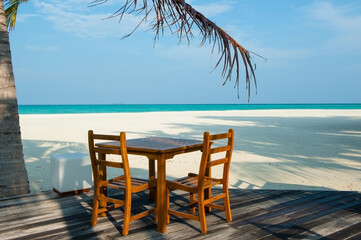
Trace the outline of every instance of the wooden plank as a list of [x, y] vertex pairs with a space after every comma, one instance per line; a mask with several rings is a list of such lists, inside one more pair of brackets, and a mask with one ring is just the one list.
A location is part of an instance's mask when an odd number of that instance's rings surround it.
[[[344, 194], [336, 195], [340, 198], [336, 199], [323, 199], [316, 201], [310, 205], [309, 203], [304, 207], [300, 206], [301, 209], [291, 208], [287, 209], [287, 211], [293, 213], [291, 214], [296, 214], [297, 217], [293, 218], [286, 214], [285, 212], [273, 214], [268, 215], [269, 218], [264, 219], [256, 218], [246, 220], [252, 225], [249, 224], [245, 227], [258, 228], [263, 229], [254, 234], [248, 235], [243, 235], [242, 238], [247, 239], [262, 238], [266, 236], [274, 236], [280, 231], [294, 227], [306, 222], [337, 211], [344, 208], [348, 206], [356, 205], [353, 194], [350, 192], [348, 197], [345, 197]], [[239, 228], [239, 230], [243, 231], [243, 228]]]
[[36, 194], [22, 195], [22, 196], [7, 198], [0, 199], [0, 210], [2, 210], [8, 207], [16, 206], [17, 205], [21, 205], [27, 203], [31, 203], [58, 198], [59, 198], [59, 195], [52, 191], [46, 191]]
[[[32, 229], [32, 234], [26, 235], [31, 239], [37, 238], [40, 236], [50, 236], [54, 234], [58, 235], [67, 236], [67, 232], [71, 231], [72, 236], [76, 236], [73, 234], [79, 234], [83, 235], [84, 228], [93, 233], [92, 227], [90, 225], [90, 215], [82, 216], [78, 214], [76, 215], [73, 214], [66, 217], [60, 215], [58, 219], [53, 219], [53, 221], [43, 222], [39, 222], [28, 225], [27, 226]], [[109, 228], [114, 228], [114, 225], [112, 225], [108, 218], [99, 218], [100, 225], [103, 225], [109, 223]], [[17, 237], [20, 237], [24, 235], [24, 231], [18, 234]], [[65, 220], [66, 225], [61, 225]], [[121, 219], [124, 217], [122, 216], [117, 219]], [[47, 227], [42, 227], [47, 224]], [[102, 230], [104, 230], [103, 227], [105, 226], [102, 226]], [[96, 229], [99, 224], [95, 227]], [[113, 211], [116, 212], [118, 211]]]
[[[332, 240], [333, 239], [337, 240], [342, 239], [361, 239], [361, 222], [356, 222], [358, 223], [350, 224], [349, 225], [349, 226], [339, 231], [335, 232], [334, 232], [331, 234], [327, 234], [326, 233], [325, 238]], [[357, 214], [360, 215], [361, 212]]]
[[[157, 232], [157, 225], [154, 221], [153, 216], [143, 218], [130, 223], [129, 236], [122, 236], [123, 210], [113, 210], [105, 217], [98, 217], [98, 223], [94, 228], [90, 224], [92, 201], [92, 193], [86, 193], [74, 196], [62, 197], [50, 193], [37, 196], [24, 196], [14, 199], [14, 207], [11, 199], [0, 200], [0, 239], [107, 239], [205, 239], [236, 239], [241, 237], [244, 239], [361, 239], [361, 194], [356, 192], [315, 191], [242, 190], [230, 189], [231, 206], [233, 221], [227, 224], [224, 212], [213, 208], [211, 212], [206, 214], [208, 232], [206, 236], [201, 234], [199, 222], [172, 216], [165, 235]], [[138, 213], [153, 205], [145, 192], [141, 194], [135, 194], [132, 204], [132, 214]], [[188, 194], [171, 194], [170, 208], [188, 210], [189, 199]], [[122, 199], [123, 193], [116, 194], [110, 191], [109, 195]], [[143, 208], [144, 200], [148, 204]], [[221, 192], [218, 188], [214, 192]]]
[[361, 222], [361, 214], [353, 214], [347, 211], [341, 211], [337, 212], [314, 219], [303, 224], [297, 225], [289, 229], [285, 229], [281, 231], [272, 234], [262, 239], [274, 239], [274, 237], [278, 237], [282, 239], [293, 239], [293, 236], [301, 236], [306, 239], [322, 238], [326, 235], [328, 240], [328, 236], [332, 233], [336, 233], [337, 239], [345, 239], [345, 236], [341, 238], [339, 233], [345, 230], [348, 226], [352, 225], [356, 222]]
[[66, 198], [56, 198], [60, 200], [53, 201], [55, 200], [47, 200], [41, 201], [36, 204], [36, 211], [34, 211], [34, 203], [29, 204], [29, 203], [24, 204], [20, 206], [18, 205], [5, 209], [1, 209], [2, 216], [3, 216], [0, 220], [0, 225], [8, 221], [12, 221], [16, 220], [19, 216], [25, 218], [40, 217], [45, 214], [51, 210], [50, 214], [54, 214], [57, 210], [62, 212], [69, 207], [83, 209], [88, 208], [90, 211], [92, 206], [90, 198], [86, 201], [76, 199], [71, 197]]
[[[232, 211], [233, 219], [232, 223], [230, 225], [234, 227], [239, 227], [242, 222], [247, 219], [256, 217], [257, 216], [261, 216], [277, 209], [282, 208], [291, 202], [296, 202], [293, 204], [303, 204], [300, 202], [293, 199], [300, 196], [296, 191], [287, 191], [285, 192], [272, 192], [267, 196], [262, 197], [251, 201], [238, 204], [231, 204], [231, 209], [237, 209]], [[304, 201], [306, 201], [306, 198], [300, 198]]]

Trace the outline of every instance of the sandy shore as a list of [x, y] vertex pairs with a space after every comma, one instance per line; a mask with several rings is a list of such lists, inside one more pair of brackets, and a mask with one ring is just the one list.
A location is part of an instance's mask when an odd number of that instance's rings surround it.
[[[53, 189], [50, 182], [50, 156], [53, 154], [71, 152], [82, 152], [87, 153], [87, 131], [91, 128], [95, 133], [117, 134], [121, 131], [127, 131], [127, 139], [150, 136], [158, 136], [202, 139], [203, 131], [209, 131], [213, 133], [223, 132], [232, 127], [235, 131], [235, 145], [230, 174], [230, 186], [234, 188], [265, 189], [355, 190], [361, 192], [361, 110], [250, 110], [246, 111], [218, 111], [184, 112], [130, 113], [98, 114], [31, 115], [21, 115], [20, 120], [26, 165], [32, 192], [36, 192]], [[189, 172], [197, 172], [198, 165], [200, 158], [200, 152], [179, 155], [167, 163], [167, 177], [171, 178], [183, 176]], [[146, 177], [147, 173], [148, 162], [145, 157], [137, 156], [131, 156], [132, 175]]]

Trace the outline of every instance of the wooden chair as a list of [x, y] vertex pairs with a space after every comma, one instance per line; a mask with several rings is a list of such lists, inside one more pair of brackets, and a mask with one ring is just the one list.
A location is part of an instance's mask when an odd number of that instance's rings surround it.
[[[200, 222], [202, 234], [206, 234], [207, 230], [205, 213], [206, 209], [216, 208], [225, 211], [227, 222], [232, 221], [230, 206], [228, 187], [229, 173], [230, 165], [234, 142], [234, 132], [232, 128], [226, 133], [211, 135], [207, 132], [204, 133], [204, 140], [202, 156], [198, 174], [190, 173], [185, 177], [171, 181], [167, 180], [167, 198], [168, 214], [170, 214], [198, 221]], [[176, 189], [188, 192], [190, 193], [190, 213], [181, 212], [169, 209], [169, 190], [176, 190]], [[211, 178], [211, 167], [223, 165], [223, 173], [221, 178]], [[220, 194], [211, 197], [211, 188], [217, 185], [221, 185], [223, 190]], [[224, 206], [213, 204], [214, 201], [220, 200], [223, 199]], [[195, 207], [198, 202], [198, 216], [191, 213], [195, 213]], [[218, 143], [226, 140], [226, 144], [220, 145]], [[216, 154], [217, 159], [212, 159], [212, 154]], [[195, 195], [199, 196], [197, 201]]]
[[[140, 213], [136, 215], [131, 216], [131, 207], [132, 193], [135, 193], [143, 191], [155, 186], [155, 184], [150, 184], [149, 180], [137, 178], [131, 178], [130, 170], [126, 145], [126, 134], [122, 131], [119, 136], [94, 134], [91, 129], [88, 133], [88, 137], [89, 149], [93, 172], [94, 182], [94, 198], [91, 225], [96, 226], [98, 213], [105, 217], [105, 212], [109, 211], [109, 210], [123, 206], [124, 208], [124, 212], [123, 235], [127, 235], [129, 230], [129, 223], [133, 221], [153, 213], [156, 209], [151, 209]], [[96, 140], [98, 143], [98, 140], [113, 141], [119, 141], [120, 145], [119, 149], [114, 149], [104, 148], [96, 146]], [[107, 196], [107, 188], [119, 189], [124, 191], [124, 200], [115, 199]], [[105, 179], [106, 175], [107, 167], [118, 168], [123, 169], [123, 175], [110, 179]], [[106, 155], [110, 155], [108, 154], [121, 155], [121, 162], [111, 161], [106, 160]]]

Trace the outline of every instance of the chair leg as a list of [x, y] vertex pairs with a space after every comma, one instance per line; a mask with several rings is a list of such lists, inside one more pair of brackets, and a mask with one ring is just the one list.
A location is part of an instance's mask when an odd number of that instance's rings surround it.
[[195, 205], [192, 205], [196, 202], [195, 197], [195, 193], [190, 193], [190, 211], [189, 209], [190, 213], [195, 213]]
[[[208, 188], [204, 190], [205, 198], [207, 199], [211, 198], [212, 192], [211, 194], [212, 189], [210, 188]], [[205, 211], [207, 212], [211, 212], [212, 210], [212, 208], [210, 207], [205, 207]], [[209, 170], [210, 172], [210, 169]]]
[[157, 224], [158, 222], [158, 212], [157, 197], [157, 193], [155, 188], [154, 193], [154, 198], [152, 199], [154, 202], [154, 206], [155, 210], [154, 215], [154, 220]]
[[168, 213], [169, 207], [169, 201], [170, 193], [169, 195], [170, 191], [168, 187], [166, 189], [166, 205], [167, 219], [166, 223], [169, 224], [170, 220], [170, 217]]
[[230, 206], [230, 202], [228, 188], [226, 192], [226, 197], [224, 199], [224, 205], [226, 217], [226, 221], [229, 222], [233, 221], [232, 220], [232, 218]]
[[99, 201], [95, 198], [94, 197], [93, 204], [93, 208], [92, 212], [91, 225], [94, 226], [96, 225], [97, 221], [99, 206]]
[[207, 232], [206, 218], [205, 213], [204, 196], [203, 190], [198, 193], [198, 205], [199, 217], [201, 229], [202, 234], [206, 234]]
[[131, 193], [129, 193], [125, 192], [124, 209], [124, 217], [123, 230], [122, 232], [124, 236], [128, 235], [130, 221], [131, 207]]
[[[98, 194], [102, 193], [104, 196], [107, 196], [107, 188], [105, 187], [100, 187], [99, 191], [101, 191]], [[107, 201], [100, 201], [100, 207], [102, 208], [106, 208], [108, 204]], [[106, 213], [104, 212], [100, 214], [101, 217], [105, 217], [106, 215]]]

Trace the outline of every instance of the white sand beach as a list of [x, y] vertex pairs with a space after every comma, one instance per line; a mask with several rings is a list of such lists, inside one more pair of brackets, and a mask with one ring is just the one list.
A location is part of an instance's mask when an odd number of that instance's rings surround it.
[[[230, 174], [230, 188], [265, 189], [350, 190], [361, 191], [361, 110], [243, 110], [241, 111], [207, 111], [132, 113], [86, 114], [20, 115], [20, 120], [26, 165], [32, 192], [51, 190], [50, 175], [50, 158], [52, 154], [72, 152], [82, 152], [87, 153], [87, 131], [91, 129], [96, 133], [117, 134], [121, 131], [127, 132], [127, 139], [152, 136], [201, 139], [204, 131], [215, 133], [224, 132], [231, 128], [235, 130], [235, 143]], [[178, 155], [167, 163], [167, 177], [171, 178], [183, 176], [189, 172], [197, 172], [201, 152]], [[130, 155], [132, 171], [132, 175], [147, 177], [148, 162], [145, 157]]]

